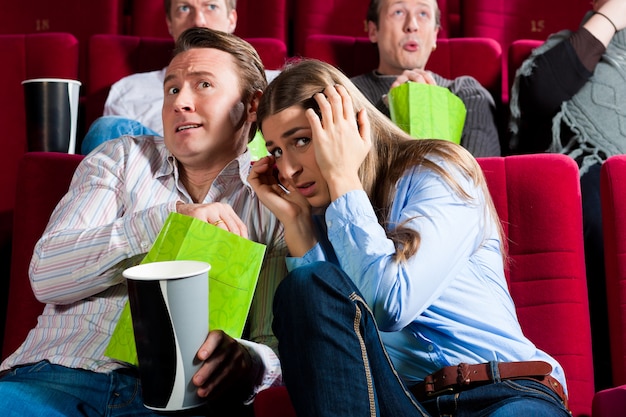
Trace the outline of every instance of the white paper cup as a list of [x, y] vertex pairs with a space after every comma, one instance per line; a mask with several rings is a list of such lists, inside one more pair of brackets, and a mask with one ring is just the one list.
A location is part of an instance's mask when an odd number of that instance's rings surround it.
[[38, 78], [23, 81], [27, 129], [28, 151], [47, 151], [75, 154], [78, 119], [79, 95], [81, 83], [76, 80], [53, 78]]
[[144, 405], [148, 408], [160, 411], [174, 411], [196, 407], [205, 403], [207, 399], [197, 396], [197, 388], [192, 382], [192, 378], [202, 364], [196, 358], [197, 352], [205, 340], [208, 333], [208, 273], [210, 265], [204, 262], [179, 260], [141, 264], [125, 270], [122, 275], [127, 279], [130, 305], [138, 359]]

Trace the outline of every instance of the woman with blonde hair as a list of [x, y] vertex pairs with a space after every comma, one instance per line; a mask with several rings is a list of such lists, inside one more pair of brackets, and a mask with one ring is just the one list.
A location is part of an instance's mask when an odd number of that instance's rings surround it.
[[275, 296], [273, 329], [279, 341], [283, 377], [299, 416], [361, 415], [400, 416], [451, 414], [475, 416], [567, 416], [564, 370], [553, 358], [536, 348], [522, 333], [505, 280], [502, 230], [478, 163], [463, 147], [441, 140], [413, 140], [376, 109], [338, 69], [317, 60], [304, 60], [287, 66], [265, 91], [256, 115], [270, 155], [256, 162], [248, 179], [263, 203], [274, 212], [285, 227], [285, 239], [291, 256], [286, 261], [290, 273], [282, 282]]

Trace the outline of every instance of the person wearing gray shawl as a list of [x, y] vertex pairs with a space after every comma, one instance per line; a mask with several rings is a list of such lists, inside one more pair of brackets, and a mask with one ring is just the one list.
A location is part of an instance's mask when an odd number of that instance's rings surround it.
[[580, 167], [586, 264], [590, 303], [596, 390], [612, 386], [606, 300], [600, 195], [600, 166], [609, 156], [626, 153], [626, 30], [626, 0], [593, 0], [593, 9], [584, 16], [580, 28], [574, 32], [565, 30], [552, 35], [540, 47], [536, 48], [517, 71], [510, 95], [510, 114], [511, 148], [513, 153], [556, 152], [565, 154], [576, 160]]

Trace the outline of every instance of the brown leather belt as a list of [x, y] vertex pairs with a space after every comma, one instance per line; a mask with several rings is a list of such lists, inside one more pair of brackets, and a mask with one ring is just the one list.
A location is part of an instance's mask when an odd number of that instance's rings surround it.
[[[413, 386], [409, 389], [420, 402], [445, 394], [449, 394], [473, 388], [479, 385], [493, 382], [491, 369], [489, 363], [475, 364], [462, 363], [457, 366], [451, 366], [445, 367], [427, 376], [423, 381]], [[527, 361], [523, 362], [501, 362], [497, 363], [501, 380], [532, 379], [548, 387], [559, 396], [567, 409], [567, 397], [560, 382], [551, 376], [552, 367], [549, 363], [541, 361]]]

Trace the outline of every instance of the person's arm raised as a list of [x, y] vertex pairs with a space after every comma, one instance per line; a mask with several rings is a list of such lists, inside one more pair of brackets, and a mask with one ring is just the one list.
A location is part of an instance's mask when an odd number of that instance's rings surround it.
[[588, 19], [583, 26], [586, 29], [595, 37], [604, 44], [605, 48], [609, 44], [614, 35], [626, 27], [626, 0], [607, 0], [602, 6], [595, 10], [595, 14]]

